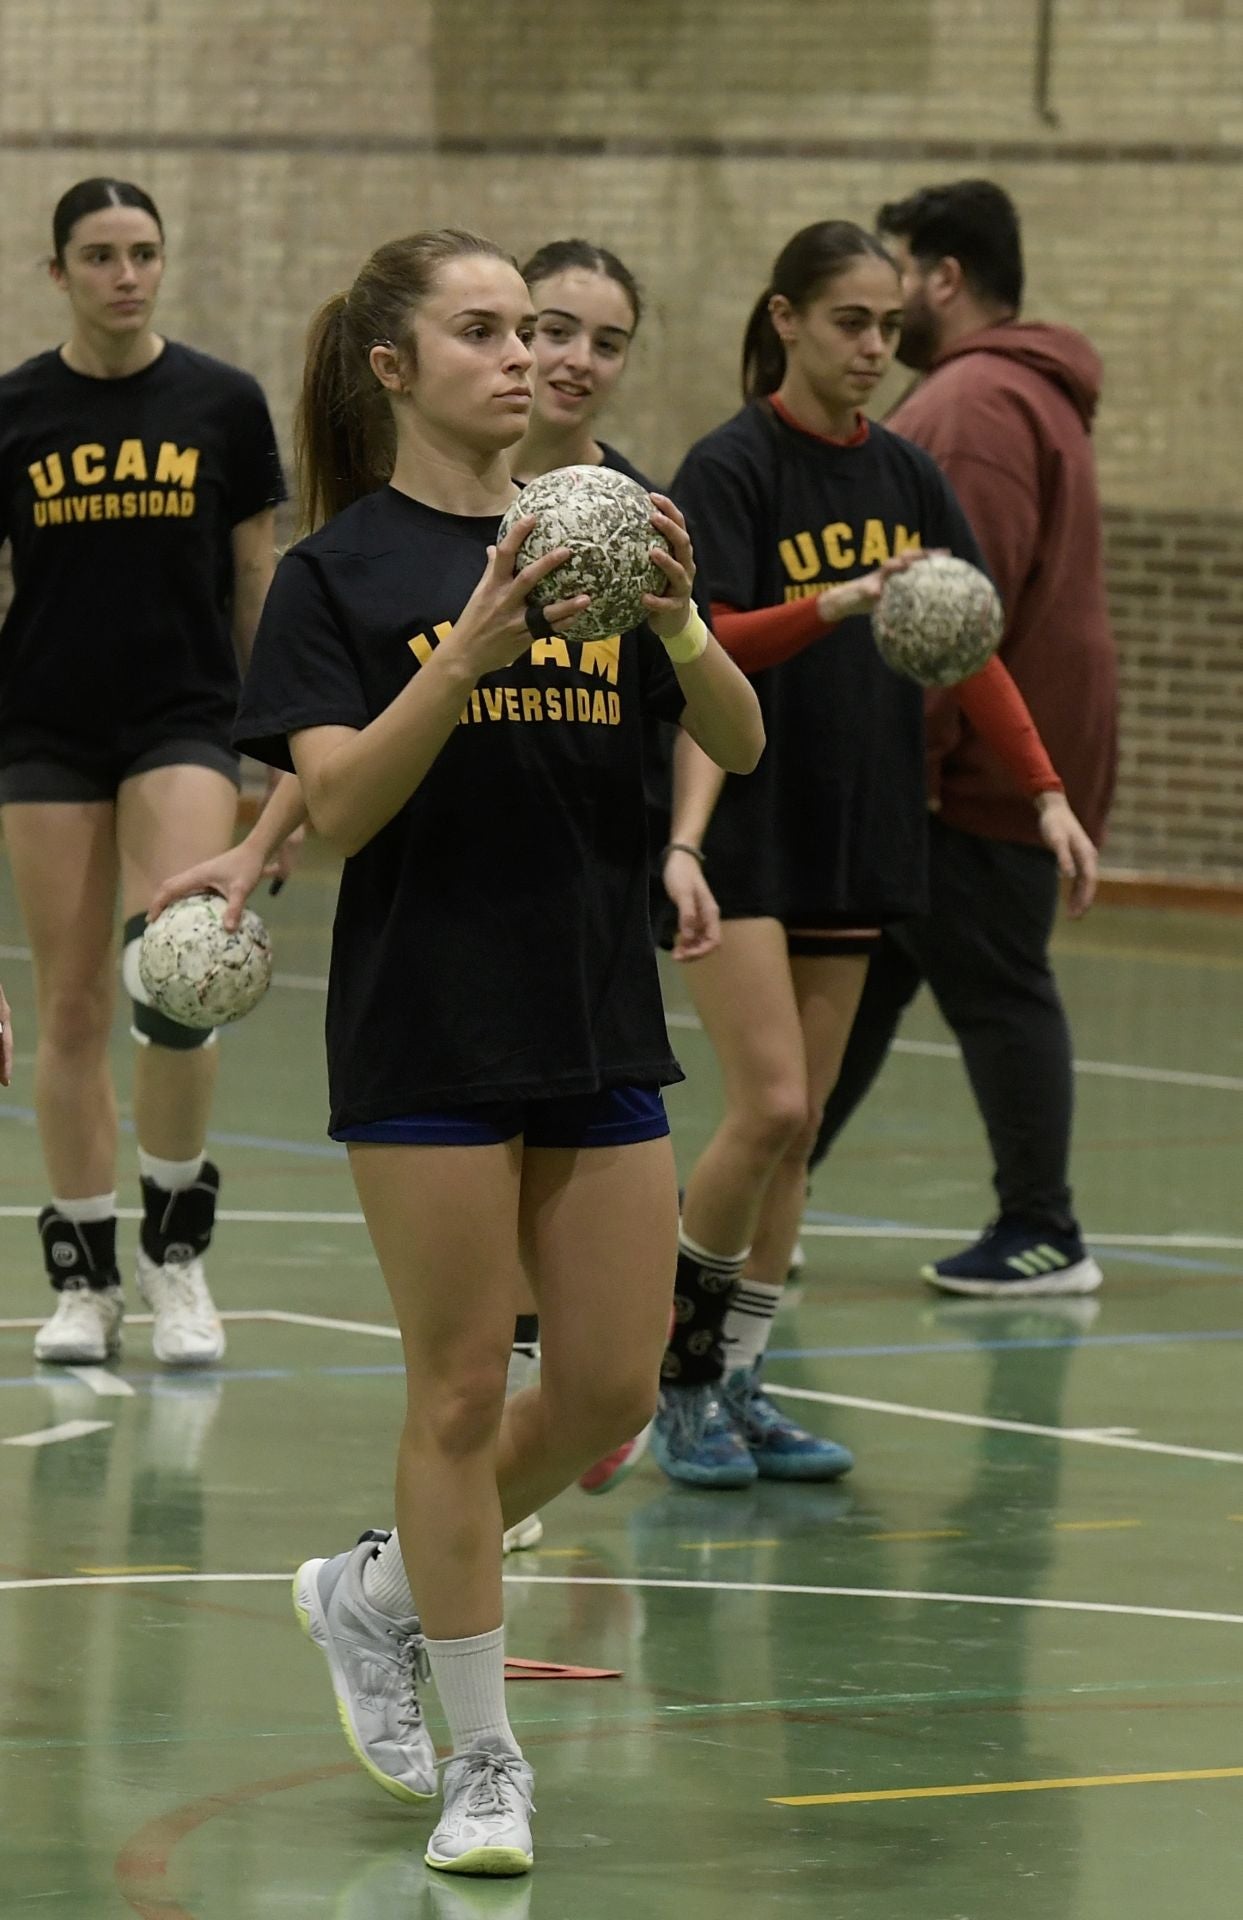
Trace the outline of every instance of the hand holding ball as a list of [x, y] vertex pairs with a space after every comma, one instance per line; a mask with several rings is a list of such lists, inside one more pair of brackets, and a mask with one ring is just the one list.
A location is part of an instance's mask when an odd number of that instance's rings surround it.
[[247, 908], [237, 932], [228, 932], [223, 926], [224, 900], [216, 894], [201, 891], [173, 901], [144, 931], [138, 951], [138, 975], [153, 1005], [169, 1018], [187, 1027], [205, 1029], [235, 1021], [253, 1009], [270, 984], [272, 961], [269, 936], [259, 916]]
[[516, 564], [518, 570], [557, 548], [570, 548], [571, 556], [540, 581], [529, 598], [541, 607], [586, 593], [592, 604], [558, 631], [571, 640], [592, 641], [630, 630], [648, 617], [641, 596], [669, 592], [666, 577], [649, 557], [654, 546], [668, 550], [668, 544], [652, 525], [652, 497], [627, 475], [605, 466], [575, 465], [543, 474], [526, 485], [503, 518], [497, 539], [503, 539], [516, 520], [534, 514], [537, 523], [519, 547]]
[[994, 654], [1003, 633], [1004, 615], [999, 597], [987, 575], [969, 563], [949, 555], [931, 555], [888, 577], [871, 618], [876, 645], [885, 664], [926, 686], [950, 686], [980, 671]]

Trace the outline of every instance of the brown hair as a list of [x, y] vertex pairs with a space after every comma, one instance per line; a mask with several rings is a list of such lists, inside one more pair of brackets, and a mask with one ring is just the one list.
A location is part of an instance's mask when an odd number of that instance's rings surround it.
[[514, 264], [511, 257], [491, 241], [460, 229], [424, 231], [383, 245], [367, 260], [349, 290], [335, 295], [322, 306], [310, 325], [304, 374], [295, 423], [295, 452], [303, 525], [310, 531], [389, 479], [396, 455], [392, 408], [368, 361], [371, 348], [380, 343], [402, 348], [412, 358], [411, 311], [433, 291], [440, 269], [454, 258], [481, 254]]
[[774, 264], [771, 281], [756, 303], [747, 323], [742, 352], [742, 379], [744, 399], [750, 401], [774, 393], [785, 376], [786, 353], [771, 316], [768, 306], [773, 294], [785, 295], [794, 311], [801, 311], [858, 258], [874, 257], [894, 266], [893, 258], [877, 238], [853, 222], [826, 219], [803, 228], [785, 245]]

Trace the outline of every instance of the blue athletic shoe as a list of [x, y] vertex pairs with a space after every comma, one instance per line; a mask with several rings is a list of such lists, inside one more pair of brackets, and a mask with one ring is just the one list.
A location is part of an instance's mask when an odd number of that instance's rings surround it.
[[921, 1279], [942, 1293], [971, 1297], [1000, 1298], [1091, 1294], [1101, 1287], [1103, 1278], [1100, 1267], [1088, 1253], [1077, 1229], [1067, 1232], [1038, 1229], [1003, 1215], [988, 1227], [977, 1242], [961, 1252], [921, 1268]]
[[750, 1486], [758, 1476], [757, 1466], [711, 1384], [690, 1387], [662, 1386], [651, 1433], [650, 1450], [657, 1463], [672, 1480], [696, 1486], [727, 1489]]
[[853, 1455], [842, 1446], [807, 1431], [785, 1417], [761, 1389], [760, 1364], [728, 1374], [722, 1388], [722, 1402], [753, 1461], [760, 1478], [805, 1481], [833, 1481], [847, 1474], [854, 1465]]

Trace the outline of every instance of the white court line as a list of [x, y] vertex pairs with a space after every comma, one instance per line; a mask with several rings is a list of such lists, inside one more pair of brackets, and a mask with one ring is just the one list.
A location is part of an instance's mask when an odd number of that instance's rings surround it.
[[85, 1385], [98, 1397], [135, 1397], [135, 1389], [120, 1376], [110, 1373], [101, 1366], [65, 1366], [60, 1370]]
[[[919, 1590], [900, 1590], [785, 1583], [742, 1582], [614, 1576], [536, 1575], [504, 1574], [505, 1585], [595, 1587], [692, 1592], [696, 1591], [805, 1597], [863, 1599], [1041, 1610], [1243, 1626], [1243, 1614], [1119, 1603]], [[256, 1573], [142, 1574], [0, 1580], [0, 1592], [39, 1590], [211, 1584], [289, 1584], [294, 1575], [290, 1572]]]
[[[1074, 1070], [1083, 1075], [1243, 1093], [1243, 1077], [1155, 1067], [1142, 1067], [1126, 1063], [1106, 1062], [1074, 1058]], [[896, 1039], [892, 1044], [892, 1051], [912, 1055], [956, 1060], [961, 1056], [958, 1046], [951, 1043]], [[702, 1023], [692, 1011], [666, 1010], [666, 1023], [670, 1028], [702, 1031]]]
[[400, 1339], [399, 1329], [394, 1326], [277, 1310], [271, 1310], [264, 1317], [279, 1323], [370, 1335], [392, 1339]]
[[771, 1395], [937, 1422], [1051, 1438], [1063, 1441], [1229, 1464], [1243, 1464], [1243, 1454], [1124, 1437], [1110, 1429], [1074, 1429], [979, 1416], [782, 1385], [765, 1380], [765, 1392]]
[[73, 1420], [22, 1435], [9, 1437], [0, 1441], [0, 1445], [33, 1448], [75, 1439], [110, 1428], [112, 1423], [108, 1421]]
[[[978, 1224], [955, 1229], [885, 1224], [827, 1224], [808, 1221], [800, 1228], [803, 1236], [849, 1239], [936, 1240], [950, 1242], [969, 1241], [978, 1236]], [[1087, 1236], [1093, 1245], [1178, 1250], [1243, 1251], [1243, 1237], [1182, 1233], [1159, 1235], [1100, 1233], [1093, 1231]], [[239, 1224], [314, 1225], [364, 1226], [362, 1212], [342, 1211], [315, 1212], [224, 1209], [216, 1215], [218, 1221]], [[40, 1209], [36, 1206], [0, 1205], [0, 1219], [36, 1219]], [[140, 1209], [119, 1208], [117, 1218], [137, 1221], [143, 1217]], [[0, 1322], [0, 1326], [25, 1326], [27, 1322]], [[250, 1317], [265, 1318], [272, 1316], [261, 1313]]]

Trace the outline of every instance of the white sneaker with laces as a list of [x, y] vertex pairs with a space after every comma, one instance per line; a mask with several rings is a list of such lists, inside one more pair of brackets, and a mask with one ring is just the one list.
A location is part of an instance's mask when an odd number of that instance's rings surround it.
[[185, 1261], [168, 1260], [159, 1264], [138, 1248], [136, 1276], [138, 1290], [154, 1316], [153, 1349], [156, 1360], [170, 1367], [208, 1366], [222, 1359], [226, 1348], [226, 1334], [209, 1290], [202, 1262], [197, 1256]]
[[306, 1635], [322, 1650], [328, 1662], [341, 1724], [351, 1750], [372, 1779], [394, 1797], [407, 1803], [434, 1796], [436, 1789], [436, 1753], [424, 1722], [417, 1686], [427, 1657], [417, 1616], [397, 1621], [379, 1613], [365, 1598], [362, 1570], [376, 1550], [376, 1539], [366, 1534], [355, 1548], [327, 1559], [309, 1560], [299, 1568], [293, 1583], [293, 1603]]
[[528, 1873], [533, 1863], [531, 1829], [533, 1778], [531, 1769], [519, 1753], [499, 1739], [491, 1736], [447, 1763], [444, 1770], [444, 1804], [441, 1818], [424, 1853], [426, 1864], [445, 1872], [482, 1876], [510, 1876]]
[[93, 1288], [85, 1280], [74, 1278], [59, 1289], [56, 1307], [52, 1317], [37, 1331], [34, 1342], [34, 1356], [37, 1361], [64, 1364], [99, 1364], [120, 1354], [122, 1342], [121, 1331], [124, 1309], [123, 1296], [119, 1287]]

